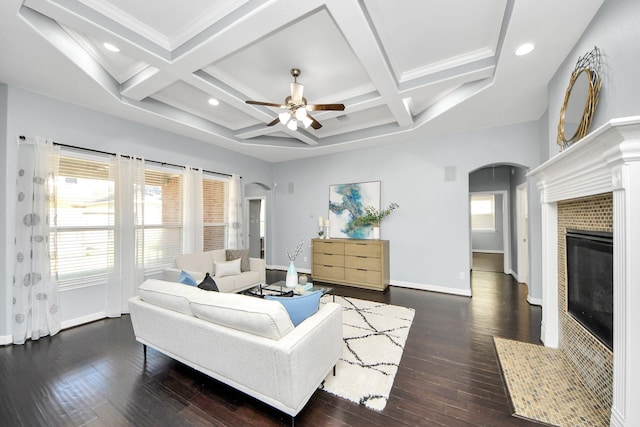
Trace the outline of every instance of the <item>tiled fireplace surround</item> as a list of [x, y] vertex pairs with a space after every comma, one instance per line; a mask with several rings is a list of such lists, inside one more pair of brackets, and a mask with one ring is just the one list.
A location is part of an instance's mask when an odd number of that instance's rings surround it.
[[[541, 330], [542, 340], [546, 346], [562, 349], [581, 373], [585, 382], [602, 402], [611, 405], [611, 426], [640, 426], [640, 406], [637, 402], [640, 390], [640, 116], [612, 120], [594, 131], [580, 141], [530, 172], [529, 176], [537, 179], [542, 208], [542, 252], [543, 310]], [[612, 353], [566, 314], [566, 303], [564, 231], [568, 227], [613, 232], [614, 256], [614, 336]]]

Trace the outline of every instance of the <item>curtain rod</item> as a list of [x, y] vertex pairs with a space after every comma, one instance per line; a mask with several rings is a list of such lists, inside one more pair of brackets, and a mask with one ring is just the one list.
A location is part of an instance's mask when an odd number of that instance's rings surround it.
[[[69, 148], [102, 154], [111, 156], [115, 156], [116, 153], [109, 152], [93, 149], [69, 145], [53, 141], [54, 145], [62, 147]], [[150, 160], [145, 159], [145, 162], [148, 162], [160, 165], [166, 166], [170, 166], [180, 168], [185, 168], [185, 166], [160, 161]], [[231, 174], [207, 170], [199, 168], [194, 169], [200, 169], [204, 172], [218, 175], [223, 176], [231, 177]], [[19, 139], [25, 141], [26, 137], [20, 134]], [[126, 155], [122, 155], [122, 157], [130, 158], [133, 156]]]

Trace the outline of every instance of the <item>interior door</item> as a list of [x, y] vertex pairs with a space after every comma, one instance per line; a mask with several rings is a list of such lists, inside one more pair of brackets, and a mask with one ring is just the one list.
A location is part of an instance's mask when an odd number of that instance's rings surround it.
[[516, 189], [517, 201], [517, 270], [517, 276], [519, 282], [528, 284], [529, 280], [529, 262], [528, 229], [528, 214], [527, 191], [527, 183], [519, 185]]

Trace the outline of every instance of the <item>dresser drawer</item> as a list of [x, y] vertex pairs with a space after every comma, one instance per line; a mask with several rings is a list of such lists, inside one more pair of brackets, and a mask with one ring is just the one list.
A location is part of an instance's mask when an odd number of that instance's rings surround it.
[[337, 255], [324, 253], [320, 253], [314, 252], [313, 257], [313, 263], [316, 264], [332, 266], [337, 267], [343, 267], [345, 263], [345, 257], [342, 255]]
[[343, 267], [339, 267], [327, 265], [313, 264], [313, 280], [331, 279], [340, 280], [344, 280], [345, 273], [345, 269]]
[[352, 282], [356, 284], [362, 284], [381, 285], [381, 277], [379, 271], [375, 271], [358, 269], [347, 268], [343, 271], [345, 271], [345, 280], [348, 282]]
[[345, 244], [342, 242], [332, 242], [314, 241], [313, 250], [314, 254], [322, 253], [327, 254], [344, 255], [345, 248]]
[[371, 270], [376, 271], [380, 271], [381, 266], [380, 263], [380, 258], [373, 258], [361, 256], [344, 256], [344, 263], [345, 267], [359, 269]]
[[344, 251], [345, 255], [359, 256], [374, 257], [380, 258], [381, 254], [381, 246], [378, 244], [370, 243], [366, 243], [344, 243]]

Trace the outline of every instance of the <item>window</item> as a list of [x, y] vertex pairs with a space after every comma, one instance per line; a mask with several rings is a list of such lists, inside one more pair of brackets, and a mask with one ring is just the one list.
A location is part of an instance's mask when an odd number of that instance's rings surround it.
[[477, 231], [495, 231], [495, 202], [493, 194], [480, 194], [476, 195], [471, 195], [471, 222], [472, 230]]
[[208, 177], [204, 177], [203, 182], [203, 222], [204, 226], [203, 233], [203, 249], [206, 251], [217, 249], [223, 249], [226, 247], [227, 223], [227, 209], [228, 181], [221, 180]]
[[51, 266], [53, 274], [57, 273], [60, 288], [105, 282], [108, 269], [113, 266], [114, 254], [114, 215], [111, 205], [115, 182], [109, 180], [109, 163], [105, 161], [89, 160], [85, 158], [77, 158], [60, 156], [59, 173], [57, 184], [57, 209], [52, 210], [50, 237], [52, 241], [52, 249], [57, 251], [51, 255]]
[[144, 215], [144, 266], [146, 274], [152, 274], [172, 265], [176, 256], [182, 253], [182, 172], [164, 169], [153, 169], [146, 167], [145, 172]]

